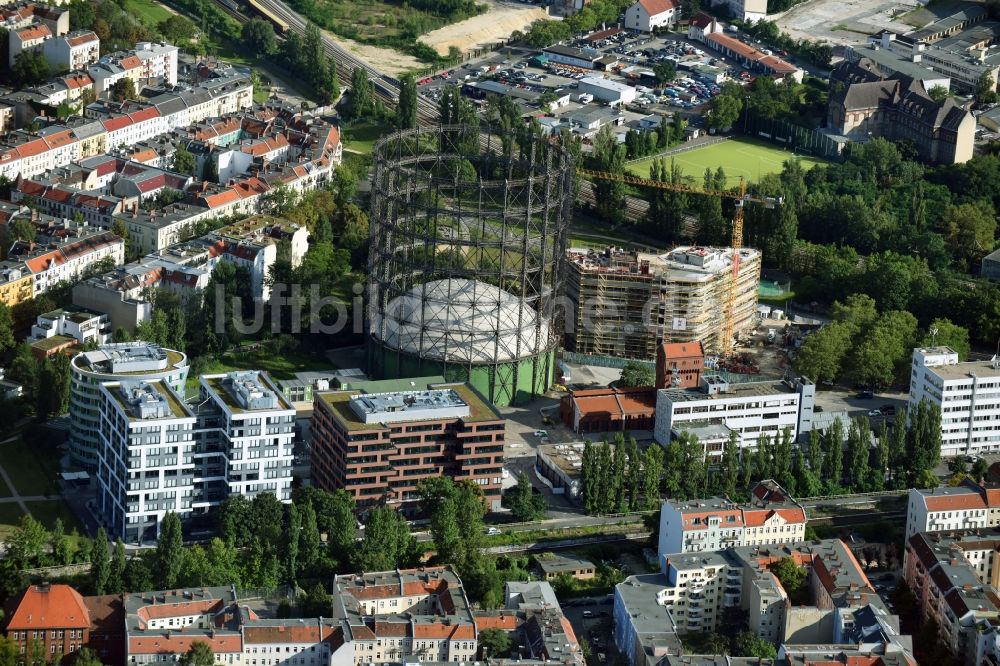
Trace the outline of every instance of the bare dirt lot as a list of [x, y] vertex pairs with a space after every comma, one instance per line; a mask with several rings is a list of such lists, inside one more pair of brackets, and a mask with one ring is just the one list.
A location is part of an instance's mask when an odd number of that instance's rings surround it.
[[875, 33], [884, 28], [898, 31], [902, 33], [912, 30], [913, 26], [903, 21], [904, 15], [922, 6], [927, 1], [913, 0], [812, 0], [794, 7], [775, 20], [780, 29], [795, 39], [823, 40], [837, 44], [850, 44], [864, 41], [867, 35]]
[[440, 55], [447, 55], [450, 46], [457, 46], [463, 53], [477, 47], [491, 44], [506, 38], [517, 29], [523, 31], [535, 21], [549, 18], [545, 10], [537, 6], [493, 0], [485, 0], [491, 8], [483, 14], [437, 29], [422, 36], [419, 40], [434, 48]]
[[360, 43], [353, 40], [336, 35], [328, 31], [324, 31], [327, 36], [348, 50], [367, 62], [373, 64], [379, 71], [393, 76], [397, 76], [410, 71], [419, 71], [424, 69], [428, 66], [413, 56], [391, 49]]

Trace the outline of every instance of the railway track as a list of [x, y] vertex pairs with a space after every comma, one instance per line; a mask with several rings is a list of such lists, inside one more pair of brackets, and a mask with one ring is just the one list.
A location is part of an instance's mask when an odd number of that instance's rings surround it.
[[[376, 95], [388, 104], [394, 106], [399, 103], [400, 81], [381, 72], [372, 65], [352, 54], [324, 34], [322, 37], [324, 50], [327, 56], [333, 59], [337, 66], [340, 80], [348, 83], [354, 70], [360, 68], [367, 72]], [[300, 35], [304, 35], [306, 31], [307, 21], [297, 13], [280, 0], [258, 0], [263, 7], [288, 24], [290, 30]], [[422, 124], [435, 124], [438, 119], [438, 110], [434, 104], [418, 95], [418, 107], [417, 111], [418, 121]], [[247, 22], [247, 17], [236, 18], [242, 22]], [[219, 6], [229, 9], [219, 1]]]

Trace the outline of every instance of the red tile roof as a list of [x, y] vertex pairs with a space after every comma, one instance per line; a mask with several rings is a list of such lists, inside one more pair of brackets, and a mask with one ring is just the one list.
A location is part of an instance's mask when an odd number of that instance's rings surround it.
[[943, 495], [923, 495], [926, 507], [928, 511], [950, 511], [963, 510], [986, 509], [987, 505], [980, 493], [972, 492], [967, 493]]
[[216, 635], [214, 636], [171, 633], [164, 632], [158, 634], [138, 636], [130, 636], [128, 640], [128, 654], [180, 654], [188, 651], [192, 643], [199, 641], [207, 643], [215, 654], [238, 653], [242, 651], [241, 637], [237, 634]]
[[151, 106], [139, 111], [129, 114], [133, 121], [136, 123], [156, 118], [160, 115], [155, 106]]
[[22, 158], [34, 156], [47, 152], [48, 147], [43, 139], [35, 139], [19, 146], [16, 148], [18, 155]]
[[476, 615], [475, 620], [478, 630], [481, 631], [488, 629], [501, 629], [507, 631], [514, 631], [518, 625], [518, 617], [514, 614], [502, 614], [498, 615]]
[[129, 55], [121, 59], [118, 63], [119, 66], [126, 70], [136, 68], [141, 66], [142, 64], [141, 60], [135, 55]]
[[49, 28], [43, 24], [39, 25], [30, 26], [14, 31], [22, 41], [28, 41], [38, 39], [42, 39], [52, 36]]
[[103, 121], [103, 124], [106, 131], [110, 132], [123, 129], [131, 125], [133, 120], [128, 116], [122, 116], [114, 117], [110, 119]]
[[748, 510], [744, 511], [744, 519], [746, 526], [751, 527], [761, 526], [767, 522], [770, 518], [776, 514], [782, 518], [787, 523], [806, 523], [806, 516], [804, 510], [796, 508], [797, 509], [757, 510]]
[[424, 624], [415, 624], [413, 628], [413, 639], [432, 639], [461, 640], [475, 640], [475, 627], [470, 623], [465, 623], [454, 625], [439, 623], [434, 623]]
[[16, 607], [7, 624], [7, 630], [27, 630], [49, 628], [71, 628], [88, 629], [90, 625], [90, 614], [80, 594], [70, 586], [61, 584], [54, 584], [47, 586], [35, 585], [27, 588], [17, 601]]
[[641, 5], [651, 17], [677, 8], [677, 4], [672, 0], [639, 0]]
[[66, 39], [70, 46], [81, 46], [92, 42], [99, 41], [97, 35], [92, 31], [72, 37]]
[[[219, 599], [206, 599], [181, 603], [148, 605], [141, 608], [137, 611], [137, 616], [144, 623], [153, 620], [188, 615], [198, 615], [215, 614], [223, 609], [224, 603]], [[139, 627], [145, 628], [144, 624]]]
[[700, 11], [691, 19], [689, 25], [701, 29], [708, 27], [713, 22], [713, 17], [705, 12]]
[[317, 622], [303, 625], [255, 626], [245, 626], [244, 631], [244, 638], [246, 643], [250, 644], [273, 643], [307, 643], [314, 644], [326, 639], [332, 634], [332, 627], [328, 625], [320, 627]]

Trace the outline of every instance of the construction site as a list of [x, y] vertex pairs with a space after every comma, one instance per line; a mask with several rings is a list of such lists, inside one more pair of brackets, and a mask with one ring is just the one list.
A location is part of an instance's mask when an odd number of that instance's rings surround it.
[[[581, 354], [605, 355], [631, 359], [653, 360], [657, 346], [664, 343], [701, 341], [707, 353], [722, 353], [728, 329], [736, 340], [753, 328], [757, 311], [761, 256], [758, 250], [683, 246], [662, 254], [644, 253], [609, 247], [602, 251], [571, 249], [567, 252], [566, 297], [572, 312], [567, 314], [566, 349]], [[731, 312], [729, 326], [727, 330], [727, 312]]]

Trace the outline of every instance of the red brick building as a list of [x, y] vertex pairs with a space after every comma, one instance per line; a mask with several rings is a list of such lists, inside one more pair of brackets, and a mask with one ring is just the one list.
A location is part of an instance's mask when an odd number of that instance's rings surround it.
[[680, 343], [668, 343], [662, 344], [657, 348], [656, 369], [655, 374], [656, 388], [697, 388], [700, 384], [700, 380], [704, 366], [704, 350], [701, 341]]
[[[17, 644], [19, 653], [25, 662], [40, 658], [47, 662], [59, 655], [66, 657], [87, 646], [91, 630], [90, 613], [82, 596], [70, 586], [59, 584], [43, 584], [28, 587], [8, 604], [8, 619], [5, 624], [5, 634]], [[44, 656], [38, 657], [32, 653], [39, 648]]]
[[374, 394], [354, 392], [321, 393], [315, 396], [312, 423], [312, 479], [317, 486], [326, 490], [347, 489], [355, 499], [359, 511], [387, 502], [410, 514], [416, 511], [417, 485], [422, 479], [444, 476], [479, 484], [492, 509], [499, 508], [502, 478], [505, 421], [487, 401], [466, 384], [433, 385], [429, 390]]
[[650, 430], [654, 429], [656, 406], [656, 389], [652, 387], [635, 387], [631, 388], [608, 388], [571, 391], [560, 400], [560, 417], [564, 424], [578, 434]]

